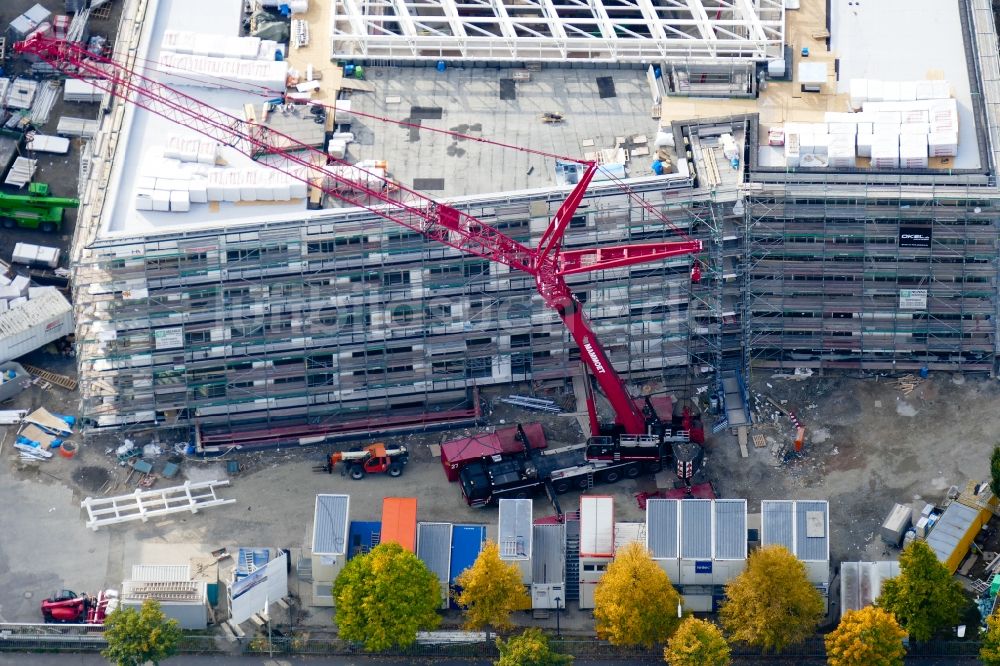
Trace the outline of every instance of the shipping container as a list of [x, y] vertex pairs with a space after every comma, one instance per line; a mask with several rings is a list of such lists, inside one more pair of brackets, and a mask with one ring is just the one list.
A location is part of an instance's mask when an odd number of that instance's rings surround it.
[[347, 559], [350, 559], [356, 556], [367, 553], [378, 544], [381, 536], [381, 521], [351, 521], [349, 530]]
[[19, 307], [0, 314], [0, 363], [14, 359], [67, 335], [74, 332], [72, 309], [66, 298], [56, 290], [51, 290], [38, 298], [25, 302]]
[[27, 265], [42, 266], [50, 268], [54, 268], [58, 267], [61, 250], [55, 247], [43, 246], [27, 243], [17, 243], [12, 253], [12, 263]]
[[417, 498], [386, 497], [383, 501], [381, 543], [393, 542], [397, 543], [409, 552], [415, 552], [416, 538], [416, 528]]
[[566, 607], [566, 524], [541, 524], [533, 526], [532, 547], [532, 570], [531, 593], [533, 609], [561, 609]]
[[312, 541], [312, 557], [313, 599], [312, 606], [333, 606], [332, 586], [334, 581], [346, 562], [348, 549], [349, 513], [349, 496], [341, 494], [318, 494], [315, 501]]
[[486, 539], [486, 529], [484, 525], [453, 525], [450, 562], [450, 581], [453, 587], [458, 576], [468, 568], [473, 565], [482, 549]]
[[438, 579], [441, 594], [442, 608], [448, 608], [450, 596], [450, 566], [453, 525], [449, 523], [418, 523], [417, 530], [417, 556]]
[[530, 584], [532, 572], [531, 564], [532, 552], [532, 518], [533, 504], [531, 499], [501, 499], [499, 503], [498, 522], [498, 534], [497, 541], [501, 560], [516, 564], [522, 572], [522, 581], [526, 584]]
[[939, 561], [947, 567], [950, 573], [955, 573], [968, 552], [972, 543], [982, 527], [988, 520], [991, 515], [988, 510], [971, 507], [956, 501], [949, 505], [930, 531], [926, 538], [926, 542], [934, 551]]
[[911, 526], [911, 508], [897, 503], [893, 507], [889, 514], [881, 526], [880, 534], [882, 541], [894, 547], [899, 547], [905, 533]]

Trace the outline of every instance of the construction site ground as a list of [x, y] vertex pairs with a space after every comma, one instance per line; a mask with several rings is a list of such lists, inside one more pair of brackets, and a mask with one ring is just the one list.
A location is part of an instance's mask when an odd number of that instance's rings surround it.
[[[361, 481], [311, 471], [330, 447], [313, 447], [235, 454], [215, 460], [184, 459], [177, 481], [158, 480], [157, 488], [183, 482], [225, 478], [228, 459], [238, 460], [242, 469], [219, 494], [237, 503], [194, 514], [177, 514], [161, 519], [88, 530], [80, 503], [84, 497], [133, 492], [135, 479], [124, 485], [125, 471], [106, 450], [121, 443], [121, 436], [83, 446], [75, 458], [24, 465], [11, 448], [15, 428], [6, 428], [6, 445], [0, 454], [0, 504], [3, 508], [4, 539], [0, 539], [0, 621], [39, 621], [38, 602], [58, 587], [91, 592], [106, 587], [117, 587], [135, 563], [186, 563], [189, 556], [245, 546], [293, 548], [293, 562], [309, 542], [315, 493], [350, 493], [353, 520], [379, 520], [383, 496], [417, 496], [419, 520], [496, 524], [496, 509], [473, 510], [464, 504], [457, 484], [449, 484], [429, 445], [472, 432], [469, 428], [386, 440], [409, 445], [414, 455], [401, 479], [372, 476]], [[920, 497], [939, 504], [949, 487], [986, 474], [991, 447], [1000, 439], [1000, 413], [993, 409], [1000, 392], [995, 380], [962, 378], [941, 374], [919, 383], [907, 396], [890, 380], [816, 376], [802, 381], [757, 376], [751, 393], [765, 393], [796, 412], [809, 432], [801, 455], [788, 455], [794, 430], [784, 415], [772, 421], [777, 409], [762, 410], [766, 448], [748, 447], [748, 458], [742, 458], [735, 438], [726, 432], [709, 437], [706, 470], [721, 497], [748, 498], [751, 512], [758, 511], [760, 499], [829, 499], [833, 561], [896, 557], [877, 538], [878, 527], [892, 504]], [[567, 415], [541, 415], [498, 403], [488, 416], [494, 426], [540, 420], [551, 446], [576, 442], [581, 437], [578, 419]], [[594, 489], [616, 496], [616, 521], [638, 521], [644, 519], [633, 494], [656, 489], [651, 477]], [[53, 386], [44, 391], [37, 385], [2, 408], [43, 406], [61, 413], [73, 413], [75, 395]], [[563, 626], [588, 631], [588, 614], [567, 610]], [[306, 607], [305, 623], [328, 627], [329, 610]], [[28, 361], [45, 368], [67, 360], [40, 352]], [[536, 515], [553, 513], [544, 496], [535, 498]], [[560, 497], [564, 509], [573, 510], [579, 501], [574, 493]], [[293, 572], [292, 592], [307, 596], [309, 583], [297, 583]], [[156, 461], [161, 468], [169, 451]]]

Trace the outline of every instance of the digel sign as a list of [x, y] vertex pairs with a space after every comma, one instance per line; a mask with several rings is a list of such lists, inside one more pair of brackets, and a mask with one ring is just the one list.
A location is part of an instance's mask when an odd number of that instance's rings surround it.
[[593, 347], [589, 339], [585, 338], [584, 340], [583, 347], [592, 361], [594, 370], [603, 375], [606, 371], [602, 361]]
[[910, 247], [929, 248], [931, 243], [931, 233], [929, 227], [916, 227], [900, 226], [898, 243], [899, 247]]

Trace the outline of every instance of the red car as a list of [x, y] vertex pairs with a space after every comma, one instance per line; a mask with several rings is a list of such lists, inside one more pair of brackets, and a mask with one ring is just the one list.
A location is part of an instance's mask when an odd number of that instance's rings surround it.
[[96, 597], [84, 594], [78, 594], [69, 590], [60, 590], [41, 603], [41, 611], [45, 622], [88, 624], [103, 624], [107, 614], [111, 612], [117, 605], [117, 594], [114, 590], [102, 591]]

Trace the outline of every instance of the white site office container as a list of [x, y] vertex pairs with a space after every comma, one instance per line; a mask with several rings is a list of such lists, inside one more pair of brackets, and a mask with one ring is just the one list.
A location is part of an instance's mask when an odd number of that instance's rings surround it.
[[39, 265], [46, 266], [50, 268], [57, 268], [60, 254], [59, 248], [42, 246], [26, 243], [17, 243], [12, 254], [12, 263], [28, 265]]
[[37, 298], [26, 302], [19, 307], [0, 314], [0, 362], [4, 362], [21, 356], [73, 332], [73, 319], [71, 305], [63, 295], [55, 289]]
[[88, 103], [95, 103], [101, 100], [105, 92], [96, 85], [92, 80], [78, 79], [69, 78], [64, 83], [63, 99], [67, 102]]
[[39, 134], [34, 134], [26, 141], [26, 149], [38, 152], [64, 155], [69, 153], [70, 147], [70, 140], [64, 137]]

